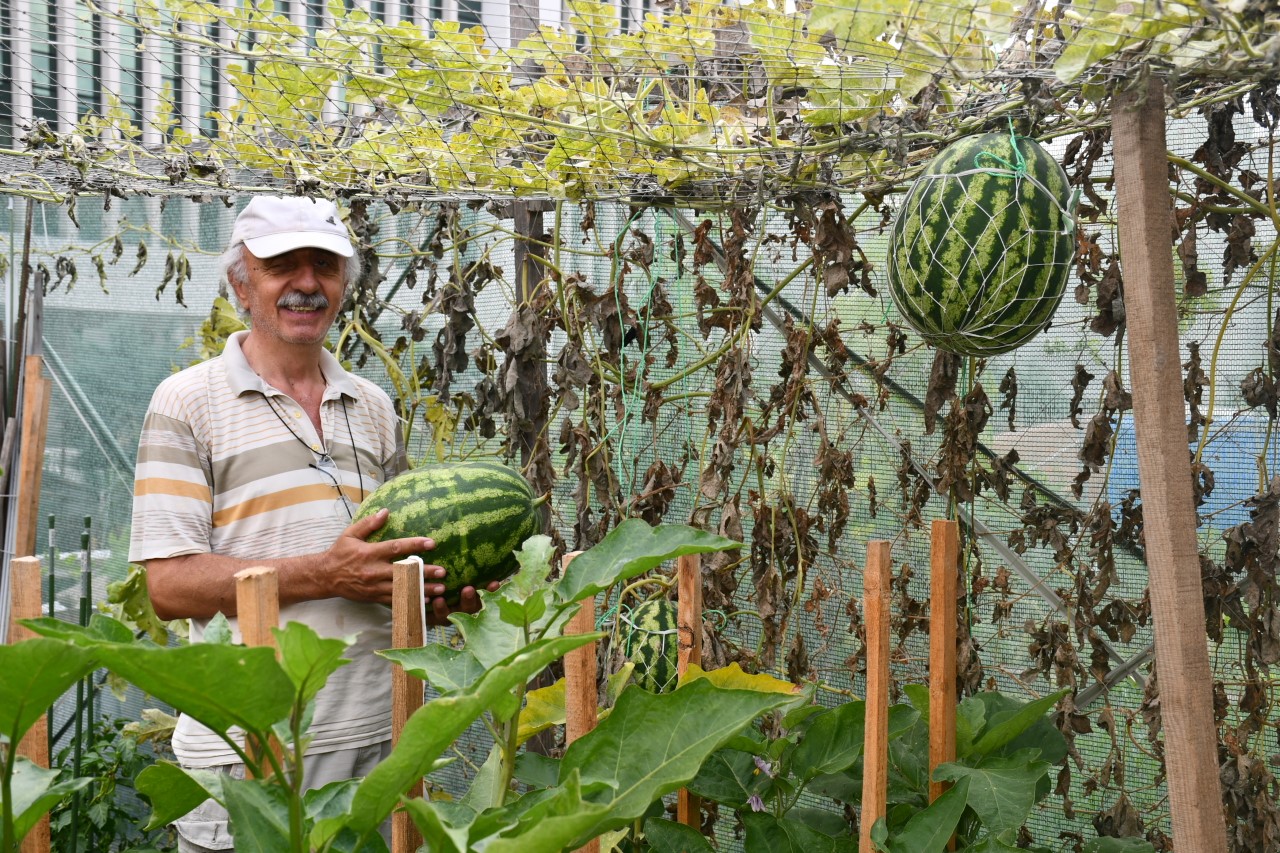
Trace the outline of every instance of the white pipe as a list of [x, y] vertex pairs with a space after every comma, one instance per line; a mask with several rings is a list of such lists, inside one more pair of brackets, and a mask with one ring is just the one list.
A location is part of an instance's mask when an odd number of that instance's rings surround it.
[[47, 11], [53, 16], [54, 32], [53, 46], [55, 53], [53, 62], [58, 120], [58, 129], [62, 132], [70, 132], [76, 124], [77, 116], [78, 23], [76, 13], [75, 0], [57, 0]]

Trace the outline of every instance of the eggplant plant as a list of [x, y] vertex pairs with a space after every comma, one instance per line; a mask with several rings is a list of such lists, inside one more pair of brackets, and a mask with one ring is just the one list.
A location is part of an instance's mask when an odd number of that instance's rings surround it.
[[[953, 783], [937, 800], [929, 801], [929, 688], [917, 684], [904, 687], [909, 703], [892, 706], [888, 714], [889, 768], [887, 815], [876, 822], [871, 833], [876, 850], [888, 853], [941, 853], [949, 849], [982, 853], [1012, 853], [1025, 849], [1048, 853], [1043, 847], [1022, 847], [1017, 836], [1037, 803], [1051, 792], [1050, 769], [1066, 757], [1066, 741], [1048, 716], [1063, 691], [1025, 703], [993, 691], [966, 697], [956, 709], [956, 761], [937, 766], [933, 779]], [[688, 788], [703, 797], [735, 811], [743, 827], [745, 853], [850, 853], [857, 850], [857, 828], [851, 818], [861, 803], [866, 703], [855, 699], [828, 709], [811, 705], [793, 709], [783, 718], [781, 735], [770, 738], [750, 729], [711, 756]], [[1086, 843], [1084, 853], [1153, 853], [1154, 848], [1143, 839], [1098, 838]], [[693, 853], [710, 853], [712, 847], [686, 835], [678, 848]], [[837, 808], [814, 807], [825, 799]]]
[[[238, 845], [268, 853], [380, 853], [387, 848], [377, 829], [395, 808], [407, 808], [433, 851], [558, 851], [636, 822], [664, 795], [692, 781], [705, 759], [762, 714], [798, 702], [794, 694], [753, 688], [747, 681], [702, 676], [664, 696], [626, 689], [600, 727], [572, 744], [558, 763], [540, 768], [538, 784], [516, 783], [521, 714], [530, 680], [570, 650], [600, 638], [598, 634], [565, 635], [563, 631], [582, 601], [677, 556], [738, 548], [739, 543], [686, 526], [651, 526], [633, 518], [571, 563], [560, 577], [548, 581], [553, 550], [547, 537], [534, 537], [519, 551], [520, 570], [495, 593], [482, 593], [484, 607], [478, 614], [451, 616], [463, 641], [459, 649], [441, 644], [384, 654], [427, 680], [441, 693], [411, 716], [390, 756], [365, 777], [306, 791], [301, 771], [310, 706], [328, 677], [342, 665], [346, 644], [293, 622], [276, 631], [277, 649], [234, 645], [225, 621], [211, 626], [203, 643], [167, 648], [139, 639], [121, 622], [97, 614], [86, 628], [46, 618], [24, 623], [43, 636], [5, 649], [0, 665], [4, 734], [12, 745], [67, 687], [95, 667], [105, 667], [150, 695], [190, 715], [224, 738], [247, 765], [245, 780], [159, 761], [139, 774], [135, 787], [152, 805], [149, 828], [171, 823], [211, 796], [227, 808]], [[447, 803], [405, 798], [405, 792], [439, 766], [453, 741], [482, 716], [495, 737], [495, 752], [463, 802]], [[6, 853], [50, 806], [84, 781], [52, 784], [6, 749], [2, 785]]]

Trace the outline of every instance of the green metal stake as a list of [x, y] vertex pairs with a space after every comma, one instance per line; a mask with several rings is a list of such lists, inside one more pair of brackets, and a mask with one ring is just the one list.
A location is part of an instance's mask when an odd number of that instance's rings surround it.
[[[82, 579], [81, 613], [80, 621], [83, 626], [88, 625], [92, 608], [93, 592], [92, 547], [92, 517], [84, 516], [85, 573]], [[95, 737], [94, 731], [96, 687], [94, 681], [95, 671], [89, 673], [85, 679], [86, 690], [85, 721], [87, 738], [92, 742]], [[89, 822], [86, 827], [88, 831], [88, 843], [85, 850], [91, 851], [96, 849], [96, 837], [93, 823]]]
[[[89, 608], [89, 598], [91, 591], [90, 518], [85, 516], [85, 526], [81, 539], [82, 552], [81, 559], [81, 586], [78, 613], [80, 626], [88, 625]], [[81, 775], [85, 711], [86, 703], [85, 680], [77, 682], [76, 695], [73, 752], [73, 773], [77, 778]], [[78, 829], [81, 795], [78, 790], [73, 796], [71, 820], [72, 847], [70, 853], [78, 853], [79, 847]], [[90, 676], [90, 687], [92, 687], [92, 677]]]
[[[56, 586], [55, 582], [56, 570], [56, 516], [51, 513], [48, 517], [48, 560], [47, 605], [47, 615], [51, 618], [55, 618]], [[54, 753], [54, 734], [52, 725], [47, 726], [48, 745], [47, 754], [51, 760]]]

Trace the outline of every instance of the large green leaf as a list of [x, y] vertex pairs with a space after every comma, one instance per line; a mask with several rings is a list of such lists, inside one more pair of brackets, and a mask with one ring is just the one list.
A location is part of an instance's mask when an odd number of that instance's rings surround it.
[[[348, 813], [360, 780], [348, 779], [327, 784], [320, 788], [306, 790], [303, 795], [303, 808], [305, 819], [310, 823], [333, 817], [339, 817]], [[370, 831], [361, 836], [348, 829], [344, 829], [335, 837], [329, 853], [387, 853], [387, 843], [378, 831]]]
[[[706, 680], [698, 680], [667, 694], [653, 694], [635, 689], [624, 691], [610, 716], [594, 730], [568, 746], [561, 764], [561, 778], [575, 771], [581, 772], [583, 786], [600, 781], [610, 787], [610, 824], [619, 825], [642, 815], [649, 804], [662, 795], [689, 783], [709, 755], [761, 714], [787, 704], [791, 698], [785, 694], [719, 689]], [[609, 825], [592, 826], [589, 837], [607, 829]]]
[[275, 722], [289, 716], [295, 697], [294, 684], [277, 661], [274, 649], [265, 646], [252, 648], [197, 643], [173, 648], [103, 645], [97, 650], [102, 664], [157, 699], [189, 715], [214, 731], [224, 735], [234, 726], [253, 732], [267, 732]]
[[150, 802], [152, 813], [144, 830], [150, 831], [174, 822], [211, 797], [221, 800], [223, 775], [212, 771], [186, 770], [171, 762], [159, 761], [141, 770], [135, 782], [136, 791]]
[[842, 838], [850, 834], [851, 828], [844, 815], [829, 808], [824, 808], [805, 806], [794, 806], [786, 813], [787, 817], [802, 823], [811, 829], [832, 838]]
[[313, 832], [312, 843], [318, 846], [334, 836], [345, 822], [358, 832], [376, 827], [392, 811], [404, 791], [430, 771], [439, 755], [482, 714], [516, 687], [568, 652], [596, 639], [595, 635], [576, 635], [536, 641], [510, 658], [490, 668], [468, 688], [431, 700], [410, 717], [392, 754], [375, 768], [358, 787], [349, 816], [320, 821]]
[[311, 628], [301, 623], [291, 622], [282, 629], [274, 629], [279, 655], [280, 664], [293, 683], [303, 704], [311, 701], [335, 671], [350, 661], [342, 656], [351, 641], [331, 638], [322, 638]]
[[405, 649], [380, 650], [378, 654], [401, 666], [410, 674], [426, 681], [442, 694], [462, 689], [470, 685], [485, 672], [486, 668], [466, 649], [455, 649], [439, 644], [432, 644], [424, 647]]
[[834, 837], [813, 828], [790, 814], [780, 819], [766, 812], [746, 812], [740, 816], [746, 831], [743, 848], [745, 853], [847, 853], [852, 853], [858, 847], [851, 836]]
[[52, 617], [43, 617], [27, 620], [22, 620], [22, 624], [44, 637], [70, 641], [82, 646], [91, 647], [104, 642], [111, 643], [128, 644], [134, 641], [133, 633], [127, 626], [111, 617], [96, 613], [91, 616], [88, 626], [84, 626]]
[[16, 839], [20, 841], [36, 825], [38, 821], [58, 803], [93, 782], [93, 778], [83, 777], [60, 782], [55, 781], [59, 775], [59, 770], [43, 768], [19, 755], [15, 761], [11, 781], [12, 810]]
[[802, 781], [807, 781], [819, 775], [838, 772], [852, 765], [862, 753], [865, 731], [865, 701], [853, 700], [811, 718], [803, 738], [791, 756], [791, 772]]
[[612, 712], [595, 730], [571, 744], [561, 762], [558, 786], [534, 793], [503, 809], [481, 815], [472, 828], [470, 843], [477, 847], [482, 840], [486, 853], [554, 853], [640, 819], [662, 795], [690, 782], [708, 755], [759, 715], [790, 702], [786, 694], [720, 689], [707, 680], [699, 680], [668, 694], [657, 695], [638, 690], [624, 690]]
[[515, 626], [523, 627], [538, 622], [547, 610], [549, 595], [547, 580], [555, 550], [551, 538], [542, 534], [529, 538], [515, 554], [520, 568], [486, 601], [486, 605], [495, 604], [503, 621]]
[[1020, 706], [991, 713], [988, 706], [987, 724], [972, 748], [970, 755], [984, 755], [989, 754], [1007, 745], [1044, 717], [1049, 710], [1069, 691], [1065, 689]]
[[599, 543], [573, 560], [566, 568], [564, 574], [553, 586], [553, 594], [559, 602], [579, 601], [595, 595], [620, 581], [628, 579], [651, 569], [670, 559], [683, 555], [722, 551], [740, 547], [741, 543], [694, 528], [681, 525], [661, 525], [653, 528], [641, 519], [632, 518], [622, 522]]
[[526, 751], [518, 753], [516, 758], [514, 775], [516, 779], [532, 788], [546, 788], [555, 786], [559, 778], [559, 759], [549, 757]]
[[94, 668], [94, 658], [90, 651], [60, 640], [35, 638], [0, 647], [0, 732], [15, 745], [56, 700], [69, 688]]
[[[481, 592], [481, 598], [486, 605], [476, 614], [454, 613], [450, 617], [462, 636], [465, 646], [465, 651], [476, 659], [482, 668], [487, 668], [510, 657], [526, 645], [525, 628], [505, 622], [498, 608], [489, 606], [489, 602], [499, 593]], [[531, 628], [531, 635], [547, 638], [558, 635], [562, 632], [551, 627], [552, 619], [559, 619], [560, 628], [571, 614], [567, 612], [548, 611]]]
[[670, 820], [651, 818], [644, 822], [643, 831], [652, 853], [714, 853], [714, 849], [703, 835], [694, 828]]
[[287, 853], [291, 852], [289, 806], [286, 792], [279, 784], [265, 783], [259, 780], [226, 778], [223, 783], [223, 804], [228, 811], [230, 827], [237, 849], [258, 851], [256, 853]]
[[430, 801], [418, 798], [406, 802], [405, 807], [423, 837], [426, 849], [434, 853], [467, 853], [468, 845], [469, 826], [475, 817], [475, 812], [463, 806], [451, 803]]
[[759, 769], [752, 754], [735, 749], [725, 748], [716, 751], [706, 759], [695, 777], [687, 786], [693, 793], [708, 800], [738, 808], [745, 806], [750, 796], [760, 793], [766, 787], [769, 780]]
[[523, 743], [529, 738], [556, 725], [563, 725], [566, 721], [566, 683], [564, 678], [560, 678], [551, 685], [527, 692], [525, 699], [525, 706], [520, 710], [517, 738], [517, 743]]
[[565, 840], [579, 837], [582, 826], [607, 820], [609, 816], [608, 806], [584, 797], [607, 797], [601, 785], [593, 785], [585, 791], [575, 770], [555, 788], [530, 794], [508, 807], [482, 816], [473, 828], [471, 842], [474, 847], [482, 846], [486, 853], [560, 853], [566, 846]]
[[986, 758], [974, 768], [956, 763], [945, 763], [935, 769], [934, 778], [941, 781], [955, 781], [965, 777], [969, 779], [968, 805], [976, 812], [989, 833], [1011, 840], [1005, 833], [1013, 833], [1026, 822], [1036, 801], [1036, 792], [1039, 781], [1049, 772], [1050, 764], [1036, 760], [1033, 751], [1025, 751], [1015, 756]]
[[901, 831], [888, 838], [885, 846], [889, 853], [942, 853], [954, 833], [967, 804], [969, 781], [962, 778], [927, 807], [910, 818]]

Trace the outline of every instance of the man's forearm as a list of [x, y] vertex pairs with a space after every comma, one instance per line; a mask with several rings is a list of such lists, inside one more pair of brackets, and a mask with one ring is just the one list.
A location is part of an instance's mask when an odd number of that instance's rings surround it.
[[220, 612], [228, 616], [236, 615], [235, 574], [244, 568], [266, 565], [276, 569], [281, 605], [334, 596], [317, 581], [325, 576], [322, 566], [325, 554], [314, 554], [266, 560], [247, 560], [207, 553], [146, 561], [148, 592], [157, 615], [163, 619], [191, 618], [206, 619]]

